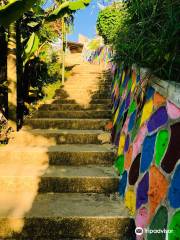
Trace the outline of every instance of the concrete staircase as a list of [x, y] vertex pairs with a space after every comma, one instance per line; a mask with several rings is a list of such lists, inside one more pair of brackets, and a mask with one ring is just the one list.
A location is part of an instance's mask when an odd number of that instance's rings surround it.
[[[115, 151], [110, 142], [110, 133], [105, 131], [106, 124], [110, 121], [111, 115], [110, 106], [111, 102], [110, 97], [110, 88], [111, 84], [109, 80], [102, 80], [99, 85], [99, 90], [92, 94], [92, 100], [88, 107], [84, 108], [66, 94], [64, 88], [59, 89], [56, 93], [56, 97], [52, 104], [44, 104], [40, 108], [32, 117], [26, 120], [26, 125], [31, 127], [30, 133], [34, 136], [41, 136], [47, 139], [53, 139], [54, 145], [46, 147], [40, 146], [37, 148], [33, 146], [27, 146], [20, 149], [13, 150], [18, 160], [18, 154], [22, 156], [27, 155], [37, 159], [43, 158], [44, 151], [48, 156], [49, 167], [41, 177], [38, 193], [34, 201], [31, 209], [24, 217], [25, 221], [23, 231], [19, 234], [15, 234], [13, 239], [42, 240], [59, 239], [66, 240], [74, 239], [78, 240], [82, 239], [121, 240], [131, 240], [135, 239], [134, 232], [134, 221], [130, 218], [126, 209], [122, 202], [117, 196], [119, 178], [114, 171], [112, 166], [115, 158]], [[80, 91], [77, 86], [77, 93], [80, 94]]]

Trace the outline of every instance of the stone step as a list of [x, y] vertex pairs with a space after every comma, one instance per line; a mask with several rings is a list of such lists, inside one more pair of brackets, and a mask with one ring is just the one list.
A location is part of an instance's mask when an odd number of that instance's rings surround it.
[[86, 107], [87, 106], [82, 106], [78, 104], [44, 104], [40, 106], [39, 110], [55, 110], [53, 111], [71, 110], [77, 111], [78, 110], [109, 110], [111, 107], [111, 105], [105, 104], [91, 104]]
[[25, 120], [25, 125], [27, 125], [33, 128], [50, 129], [48, 128], [55, 129], [71, 129], [90, 130], [95, 130], [104, 129], [106, 124], [109, 122], [109, 119], [64, 119], [66, 118], [62, 119], [56, 118], [58, 119], [50, 118], [30, 118]]
[[[48, 193], [44, 194], [39, 194], [36, 198], [30, 211], [26, 215], [24, 219], [25, 224], [23, 230], [19, 235], [13, 237], [17, 239], [31, 239], [35, 240], [44, 239], [61, 239], [65, 238], [76, 239], [83, 239], [87, 238], [91, 239], [102, 239], [111, 240], [114, 238], [125, 240], [135, 240], [135, 227], [134, 220], [129, 215], [123, 203], [119, 200], [113, 198], [113, 197], [102, 194], [71, 193], [70, 193]], [[15, 218], [18, 219], [18, 214]]]
[[49, 139], [50, 137], [57, 144], [96, 144], [109, 143], [111, 138], [111, 134], [107, 132], [105, 132], [101, 130], [80, 130], [66, 129], [62, 130], [54, 129], [36, 129], [29, 131], [35, 136], [41, 136], [45, 137]]
[[[113, 164], [116, 155], [110, 144], [97, 145], [95, 144], [63, 144], [65, 145], [47, 146], [32, 147], [14, 146], [8, 146], [0, 149], [0, 159], [4, 159], [8, 154], [8, 160], [16, 162], [22, 162], [25, 164], [29, 164], [33, 163], [37, 161], [37, 163], [40, 161], [45, 163], [49, 163], [51, 165], [72, 165], [76, 166], [85, 165], [92, 165], [96, 164], [101, 165], [106, 165], [108, 166]], [[8, 153], [11, 152], [11, 154]]]
[[[70, 104], [77, 104], [76, 100], [72, 99], [55, 99], [53, 102], [53, 104], [65, 104], [63, 103]], [[109, 99], [105, 99], [101, 98], [103, 99], [91, 99], [90, 104], [108, 104], [108, 105], [112, 103], [110, 102], [112, 102], [110, 98]]]
[[39, 110], [32, 116], [39, 118], [82, 118], [86, 119], [93, 118], [100, 118], [98, 119], [105, 118], [110, 118], [111, 116], [111, 111], [99, 110], [88, 110], [70, 111], [65, 110], [61, 111], [45, 111]]
[[41, 178], [39, 189], [40, 192], [55, 192], [66, 193], [70, 192], [83, 193], [110, 193], [117, 192], [118, 188], [119, 177], [115, 173], [114, 169], [112, 167], [98, 166], [91, 165], [87, 166], [50, 166], [45, 173]]

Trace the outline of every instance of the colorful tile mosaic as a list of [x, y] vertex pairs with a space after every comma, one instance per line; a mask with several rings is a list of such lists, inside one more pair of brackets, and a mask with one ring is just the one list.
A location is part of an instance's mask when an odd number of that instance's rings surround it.
[[[173, 212], [180, 208], [180, 165], [177, 165], [180, 158], [180, 109], [163, 96], [152, 87], [146, 87], [140, 75], [140, 71], [134, 68], [130, 71], [118, 66], [113, 67], [116, 76], [114, 79], [112, 87], [113, 113], [113, 133], [116, 137], [113, 141], [118, 147], [118, 153], [121, 157], [121, 169], [122, 175], [119, 186], [119, 194], [123, 197], [126, 205], [129, 209], [131, 214], [134, 215], [137, 227], [148, 228], [151, 230], [157, 228], [173, 228], [180, 232], [178, 221], [180, 222], [180, 212], [172, 216]], [[156, 239], [163, 240], [166, 238], [165, 233], [161, 234], [148, 234], [145, 239]], [[176, 238], [177, 234], [172, 235], [168, 234], [168, 239], [180, 239]], [[138, 240], [144, 239], [144, 236], [137, 236]], [[115, 90], [114, 85], [119, 91]], [[167, 211], [170, 217], [167, 217]]]
[[149, 182], [149, 173], [147, 172], [140, 181], [137, 188], [137, 195], [136, 208], [139, 209], [142, 205], [147, 203], [148, 202], [148, 198]]
[[136, 226], [153, 230], [157, 229], [170, 231], [166, 233], [157, 234], [146, 234], [146, 236], [137, 236], [137, 240], [142, 240], [146, 239], [151, 240], [175, 240], [180, 239], [180, 150], [180, 108], [164, 96], [162, 92], [158, 92], [147, 82], [147, 78], [140, 75], [141, 70], [135, 67], [129, 68], [115, 64], [111, 64], [111, 71], [113, 76], [112, 91], [112, 100], [113, 104], [112, 109], [113, 118], [112, 135], [112, 141], [118, 147], [117, 159], [115, 162], [115, 167], [120, 175], [119, 190], [119, 194], [124, 200], [126, 207], [129, 208], [130, 214], [135, 217]]
[[157, 166], [159, 166], [164, 155], [166, 153], [169, 142], [170, 136], [169, 131], [166, 129], [162, 129], [164, 130], [160, 130], [157, 135], [155, 149], [155, 162]]
[[118, 189], [120, 196], [124, 197], [125, 193], [125, 191], [127, 183], [127, 178], [128, 174], [127, 176], [127, 171], [124, 171], [124, 172], [120, 180], [119, 185], [119, 189]]
[[171, 173], [174, 169], [176, 164], [180, 158], [180, 145], [179, 141], [180, 137], [180, 122], [171, 125], [171, 136], [170, 141], [168, 147], [168, 148], [164, 157], [161, 164], [162, 169], [167, 173]]
[[133, 162], [130, 168], [129, 173], [129, 183], [130, 185], [134, 185], [138, 179], [139, 175], [139, 170], [140, 164], [141, 154], [138, 154], [134, 161]]
[[[149, 227], [149, 231], [150, 230], [147, 235], [147, 240], [165, 240], [166, 236], [166, 234], [163, 230], [167, 228], [168, 218], [168, 212], [166, 207], [162, 206], [161, 205], [154, 217]], [[157, 235], [157, 230], [161, 230], [161, 233], [160, 231]]]
[[148, 132], [151, 133], [155, 131], [166, 124], [168, 121], [168, 115], [165, 107], [160, 107], [157, 111], [153, 113], [149, 120], [147, 124]]
[[131, 186], [129, 186], [126, 191], [125, 194], [125, 204], [127, 208], [128, 208], [131, 215], [134, 216], [136, 211], [136, 195], [134, 191], [134, 188]]
[[136, 221], [136, 226], [141, 227], [143, 228], [147, 226], [148, 222], [148, 211], [146, 207], [144, 207], [140, 208], [137, 212]]
[[154, 155], [154, 151], [156, 138], [156, 134], [154, 134], [150, 136], [146, 136], [146, 137], [143, 143], [142, 149], [142, 153], [141, 162], [140, 171], [143, 173], [149, 168], [153, 160]]
[[87, 47], [84, 47], [82, 55], [83, 55], [83, 59], [88, 62], [98, 64], [104, 65], [105, 67], [109, 67], [110, 64], [111, 66], [110, 58], [111, 60], [112, 55], [112, 51], [107, 47], [102, 46], [102, 47], [99, 48], [95, 50], [87, 49]]
[[173, 177], [171, 183], [169, 190], [168, 198], [170, 203], [171, 207], [176, 208], [180, 208], [180, 165], [178, 165], [176, 169]]
[[176, 212], [172, 217], [168, 226], [169, 233], [168, 234], [168, 240], [178, 240], [180, 235], [180, 210]]

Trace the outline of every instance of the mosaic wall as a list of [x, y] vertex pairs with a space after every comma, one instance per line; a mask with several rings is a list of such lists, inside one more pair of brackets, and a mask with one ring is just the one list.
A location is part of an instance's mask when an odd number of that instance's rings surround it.
[[105, 47], [103, 46], [101, 47], [96, 50], [92, 51], [93, 50], [89, 50], [85, 48], [84, 47], [83, 53], [83, 57], [84, 61], [88, 61], [88, 62], [96, 64], [100, 64], [104, 66], [105, 68], [108, 67], [109, 67], [111, 56], [112, 58], [112, 51], [110, 51], [108, 47]]
[[[112, 135], [113, 143], [118, 147], [118, 156], [115, 162], [115, 167], [120, 176], [119, 189], [120, 196], [124, 199], [125, 205], [129, 208], [131, 215], [135, 217], [136, 227], [149, 228], [149, 230], [154, 230], [163, 229], [170, 230], [168, 234], [163, 231], [160, 233], [147, 233], [145, 238], [149, 240], [166, 240], [164, 239], [175, 240], [180, 239], [180, 146], [180, 109], [149, 86], [146, 78], [141, 79], [140, 72], [136, 69], [125, 69], [121, 67], [112, 66], [113, 80], [112, 93], [113, 107], [112, 111], [113, 115], [113, 124]], [[137, 235], [137, 239], [143, 239], [143, 235]]]
[[[135, 218], [136, 226], [144, 229], [144, 235], [137, 235], [138, 240], [148, 239], [149, 240], [180, 240], [180, 144], [180, 109], [169, 100], [164, 97], [149, 85], [149, 76], [143, 77], [137, 68], [126, 69], [122, 66], [118, 66], [111, 64], [112, 76], [113, 80], [112, 87], [112, 100], [113, 104], [112, 111], [113, 116], [112, 121], [112, 141], [117, 147], [118, 151], [118, 155], [114, 165], [120, 177], [119, 186], [119, 195], [124, 201], [126, 206], [129, 210], [131, 215]], [[106, 46], [104, 51], [97, 50], [96, 53], [90, 53], [89, 58], [90, 62], [104, 62], [109, 63], [112, 54]], [[155, 231], [162, 230], [159, 232]]]

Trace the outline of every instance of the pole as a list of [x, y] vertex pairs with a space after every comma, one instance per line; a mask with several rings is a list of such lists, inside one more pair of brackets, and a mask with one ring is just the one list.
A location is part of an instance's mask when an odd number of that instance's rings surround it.
[[63, 17], [62, 20], [62, 85], [64, 85], [65, 75], [65, 59], [66, 43], [66, 36], [65, 21], [65, 17]]
[[16, 38], [17, 40], [16, 31], [16, 23], [11, 23], [9, 27], [8, 41], [8, 45], [7, 62], [7, 72], [8, 92], [8, 118], [9, 126], [16, 130], [17, 127], [17, 59], [16, 42], [17, 44]]

